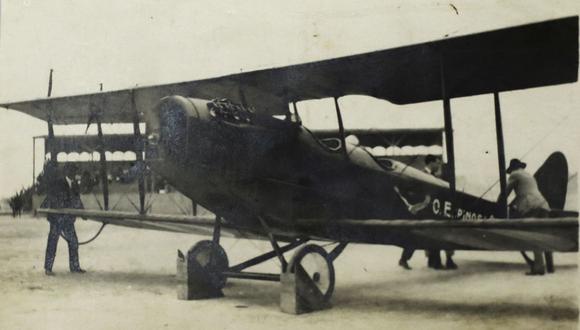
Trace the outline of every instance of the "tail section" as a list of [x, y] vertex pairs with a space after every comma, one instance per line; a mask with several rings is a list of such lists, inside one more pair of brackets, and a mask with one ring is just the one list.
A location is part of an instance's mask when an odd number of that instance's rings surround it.
[[538, 185], [539, 190], [547, 201], [552, 210], [563, 210], [566, 200], [568, 177], [568, 166], [566, 158], [562, 152], [553, 152], [547, 159], [534, 175]]

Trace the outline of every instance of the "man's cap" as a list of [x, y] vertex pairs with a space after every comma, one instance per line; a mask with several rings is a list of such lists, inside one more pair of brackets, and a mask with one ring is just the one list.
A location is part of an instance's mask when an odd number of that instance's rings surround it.
[[527, 164], [523, 162], [518, 159], [514, 158], [515, 159], [511, 159], [509, 166], [506, 171], [508, 174], [515, 170], [519, 169], [523, 169], [526, 168]]

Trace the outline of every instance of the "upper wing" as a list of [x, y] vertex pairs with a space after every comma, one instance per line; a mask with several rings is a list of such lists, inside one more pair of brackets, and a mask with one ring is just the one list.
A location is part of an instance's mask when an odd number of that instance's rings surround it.
[[[133, 228], [150, 229], [154, 230], [194, 234], [211, 236], [215, 223], [215, 217], [197, 216], [163, 215], [155, 214], [143, 215], [135, 213], [119, 211], [86, 210], [82, 209], [47, 209], [41, 208], [36, 211], [39, 214], [66, 214], [89, 219], [105, 223]], [[220, 228], [225, 236], [251, 238], [256, 238], [254, 234], [248, 231], [243, 231], [231, 226], [226, 222], [221, 224]]]
[[314, 221], [299, 221], [301, 228], [309, 231], [314, 235], [338, 241], [399, 245], [423, 249], [491, 250], [510, 250], [515, 251], [536, 250], [569, 252], [578, 251], [578, 217], [540, 219], [493, 219], [471, 220], [358, 220]]
[[227, 97], [233, 101], [255, 107], [256, 111], [269, 114], [285, 114], [288, 102], [356, 94], [371, 96], [387, 100], [396, 104], [405, 104], [436, 100], [446, 97], [451, 98], [573, 82], [577, 80], [578, 62], [578, 16], [425, 43], [315, 62], [230, 75], [216, 78], [109, 92], [2, 104], [2, 107], [18, 110], [44, 120], [52, 113], [54, 124], [74, 124], [85, 123], [91, 112], [102, 112], [102, 122], [132, 122], [134, 108], [146, 111], [166, 95], [178, 95], [210, 99]]

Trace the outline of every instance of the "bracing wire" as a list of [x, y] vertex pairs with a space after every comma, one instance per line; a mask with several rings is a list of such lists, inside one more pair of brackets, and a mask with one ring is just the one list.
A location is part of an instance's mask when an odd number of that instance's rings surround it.
[[[553, 133], [555, 132], [556, 128], [557, 128], [566, 121], [571, 114], [572, 113], [569, 113], [561, 119], [554, 127], [543, 136], [526, 151], [523, 155], [518, 158], [522, 160], [523, 160], [549, 136]], [[478, 199], [482, 199], [489, 191], [499, 183], [499, 178], [494, 181], [494, 183], [489, 186], [484, 192], [481, 196], [478, 197]]]

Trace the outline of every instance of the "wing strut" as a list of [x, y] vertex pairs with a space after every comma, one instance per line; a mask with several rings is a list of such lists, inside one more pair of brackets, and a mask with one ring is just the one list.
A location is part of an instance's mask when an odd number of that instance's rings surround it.
[[139, 210], [140, 214], [145, 214], [145, 188], [144, 179], [145, 165], [143, 159], [143, 143], [140, 130], [139, 123], [139, 114], [138, 110], [136, 106], [134, 90], [131, 90], [131, 103], [133, 110], [133, 120], [134, 142], [136, 157], [137, 166], [140, 170], [138, 175], [139, 205], [140, 206]]
[[498, 92], [494, 92], [494, 106], [495, 112], [496, 132], [498, 159], [500, 186], [499, 212], [498, 216], [501, 218], [507, 218], [507, 197], [506, 192], [507, 188], [506, 175], [506, 166], [504, 146], [503, 130], [502, 125], [501, 112], [499, 94]]
[[450, 103], [450, 99], [447, 94], [446, 88], [445, 71], [444, 54], [442, 54], [440, 67], [441, 85], [441, 91], [443, 103], [444, 116], [445, 134], [445, 140], [447, 157], [448, 171], [446, 177], [448, 179], [451, 193], [451, 200], [452, 204], [451, 215], [452, 219], [456, 217], [456, 213], [453, 208], [456, 205], [455, 200], [456, 191], [455, 164], [454, 149], [453, 130], [451, 110]]
[[[101, 122], [101, 117], [104, 109], [102, 103], [96, 110], [91, 101], [90, 108], [91, 113], [89, 120], [89, 126], [91, 121], [91, 117], [95, 119], [97, 124], [98, 146], [97, 148], [100, 155], [99, 159], [102, 189], [104, 205], [104, 210], [109, 210], [109, 201], [108, 178], [108, 173], [107, 164], [103, 134]], [[101, 82], [99, 89], [102, 93], [103, 88], [103, 84]]]
[[336, 110], [337, 117], [339, 129], [340, 138], [342, 146], [342, 147], [345, 157], [348, 155], [347, 152], [345, 140], [345, 135], [343, 122], [341, 112], [338, 101], [338, 97], [334, 97], [335, 110]]
[[99, 142], [98, 144], [98, 148], [100, 156], [100, 167], [102, 187], [103, 196], [104, 204], [104, 209], [109, 211], [109, 198], [108, 181], [108, 177], [107, 173], [108, 173], [106, 157], [102, 128], [101, 123], [101, 115], [97, 113], [96, 119], [98, 134], [98, 138]]
[[[47, 116], [48, 134], [47, 143], [50, 155], [49, 160], [56, 162], [57, 158], [54, 151], [54, 135], [53, 120], [52, 116], [53, 114], [52, 107], [49, 107]], [[47, 96], [49, 98], [51, 97], [53, 81], [53, 69], [50, 69], [48, 89]]]
[[32, 188], [34, 193], [36, 193], [36, 175], [35, 170], [36, 158], [35, 153], [36, 155], [36, 137], [33, 137], [32, 142], [33, 140], [32, 165]]
[[220, 216], [216, 216], [215, 221], [214, 227], [212, 240], [214, 244], [219, 245], [220, 241], [221, 231], [221, 223], [222, 219]]

